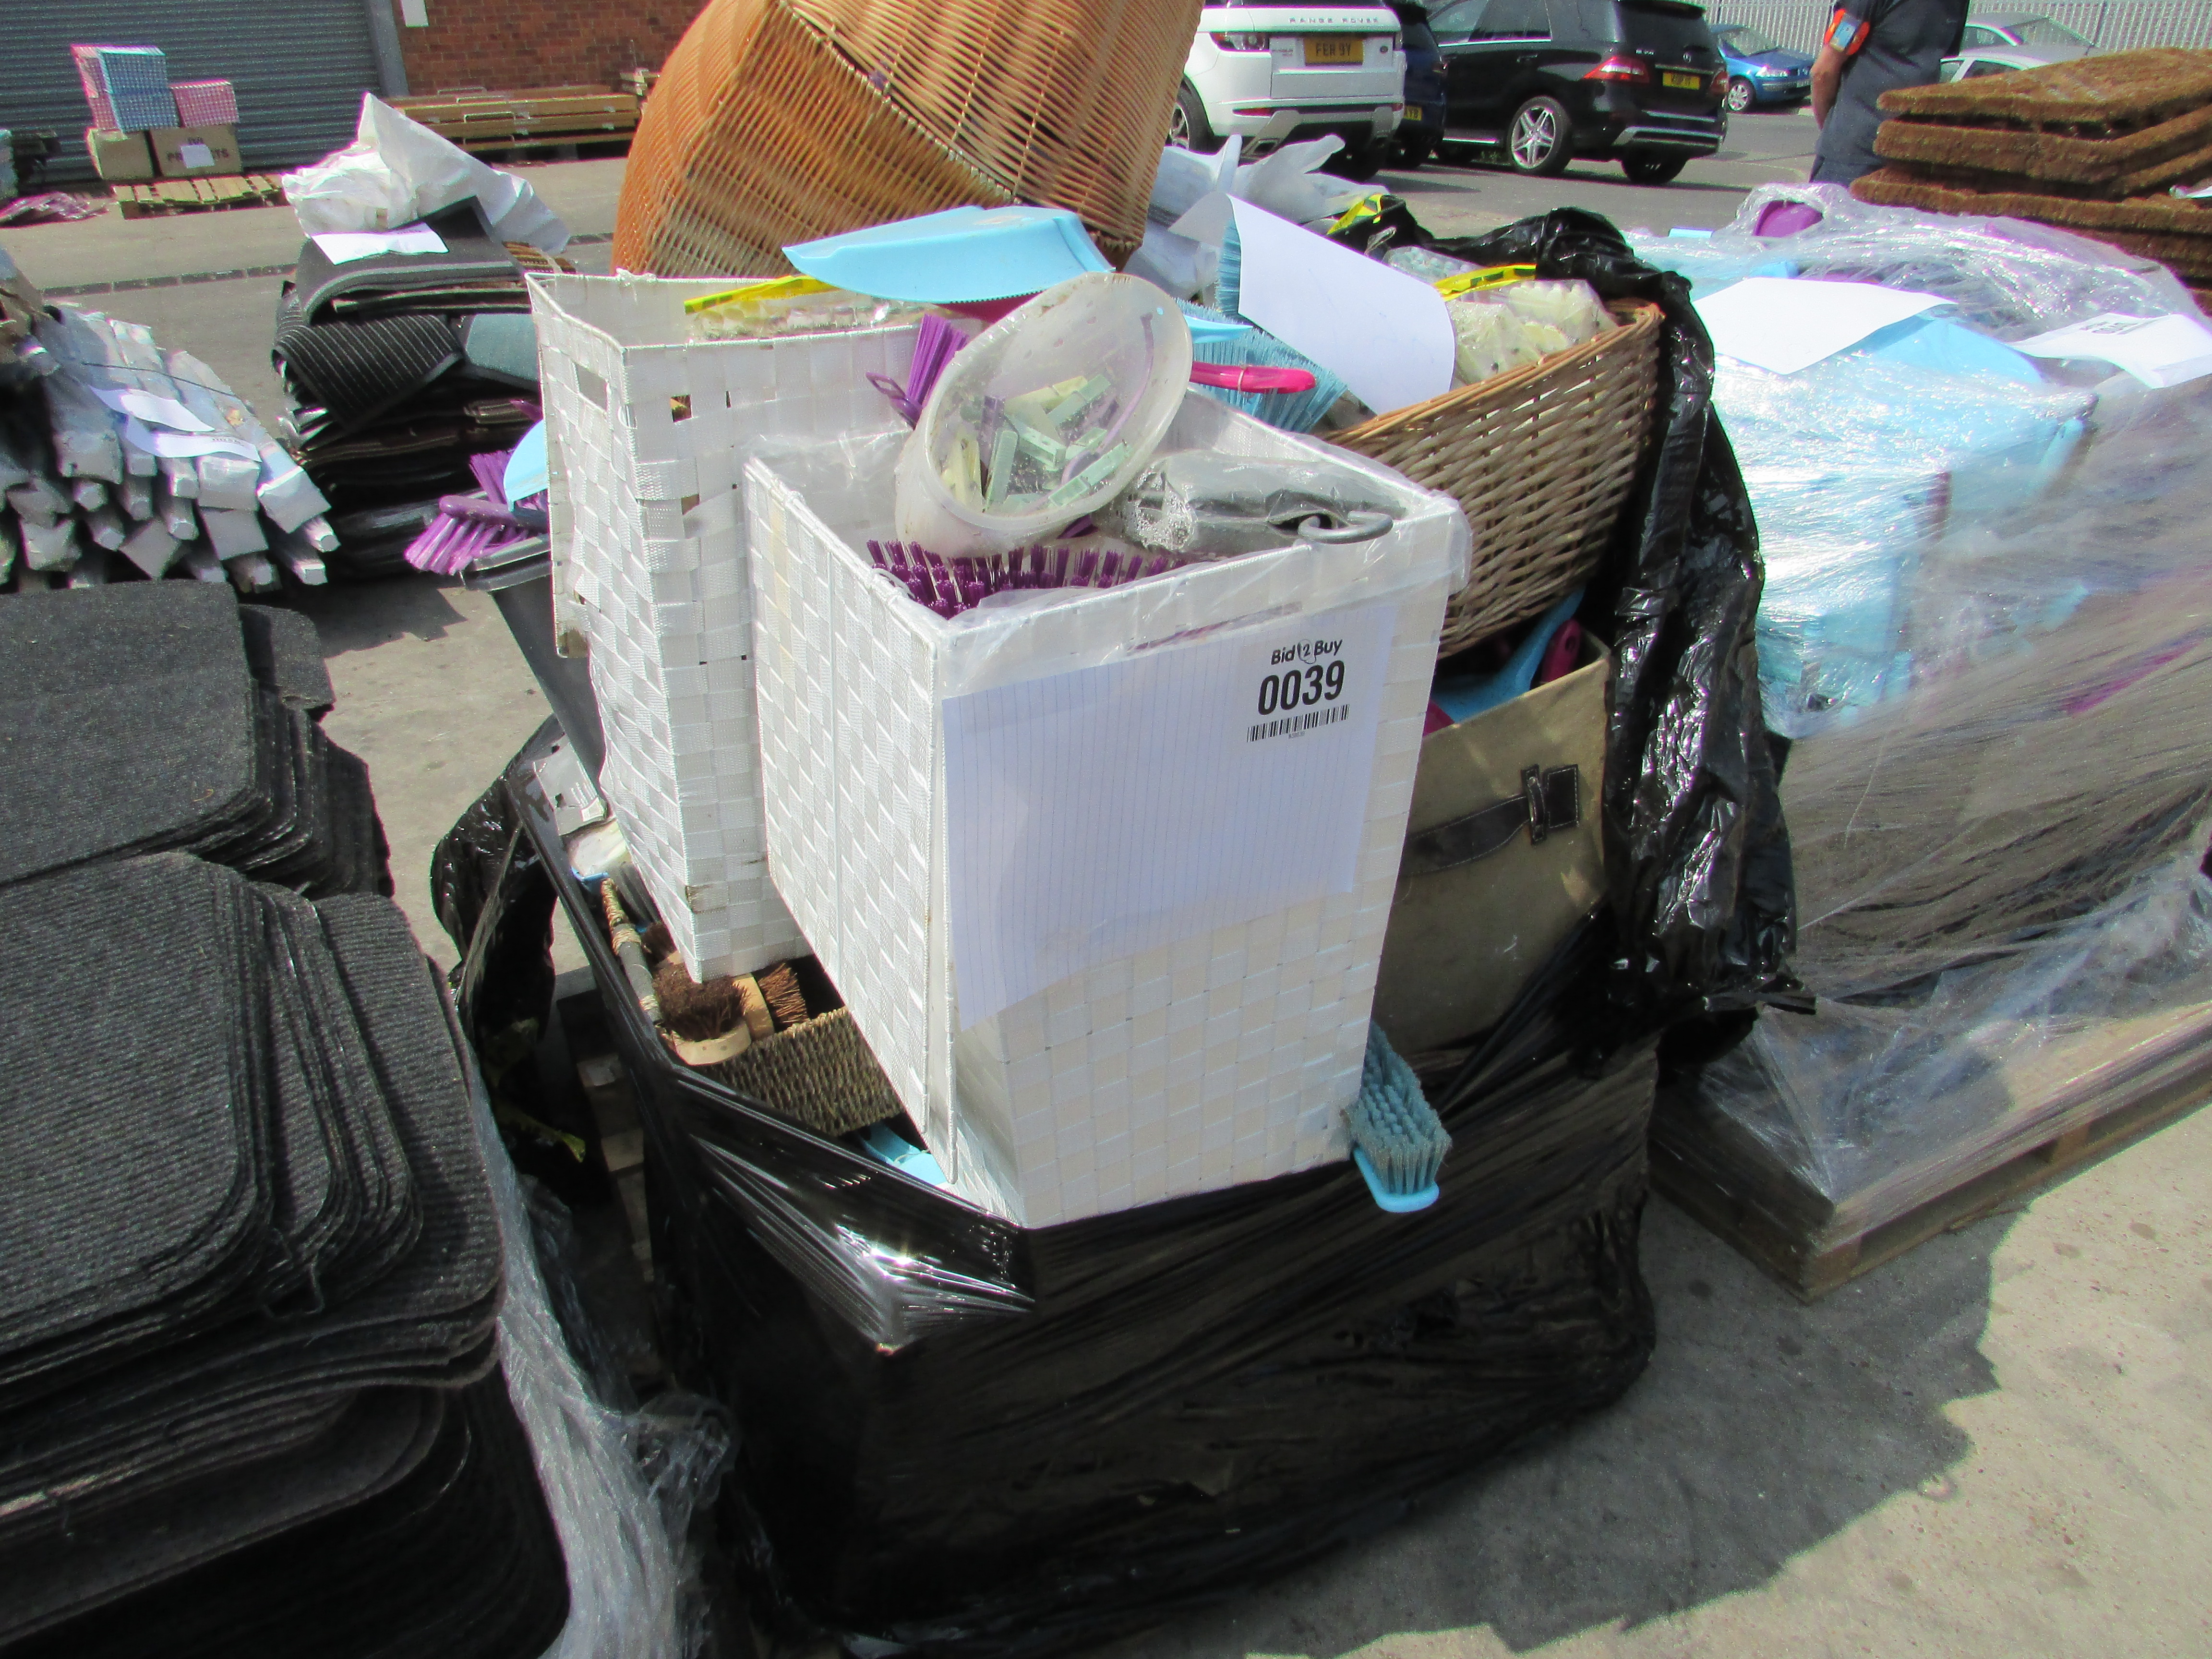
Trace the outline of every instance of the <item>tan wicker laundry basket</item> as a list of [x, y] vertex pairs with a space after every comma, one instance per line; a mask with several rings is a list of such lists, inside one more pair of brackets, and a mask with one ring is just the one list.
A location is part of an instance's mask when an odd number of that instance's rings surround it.
[[1182, 72], [1200, 21], [1200, 0], [789, 0], [792, 8], [832, 40], [885, 95], [936, 142], [969, 161], [995, 183], [1024, 200], [1067, 208], [1081, 217], [1108, 258], [1119, 265], [1143, 239], [1148, 199]]
[[779, 249], [792, 243], [957, 205], [1033, 202], [1073, 210], [1117, 265], [1141, 240], [1149, 193], [1200, 9], [1194, 0], [709, 0], [669, 58], [640, 119], [618, 213], [614, 255], [617, 268], [665, 276], [773, 274], [789, 269]]
[[1008, 204], [1014, 195], [921, 131], [914, 119], [884, 99], [822, 33], [781, 0], [710, 0], [671, 55], [641, 114], [625, 173], [612, 252], [616, 269], [661, 276], [776, 275], [790, 270], [782, 246], [955, 206]]
[[1474, 563], [1470, 580], [1449, 600], [1438, 651], [1445, 655], [1541, 612], [1589, 577], [1611, 538], [1653, 428], [1663, 313], [1653, 303], [1629, 301], [1609, 307], [1623, 326], [1521, 369], [1389, 413], [1334, 435], [1333, 441], [1459, 500], [1473, 531]]

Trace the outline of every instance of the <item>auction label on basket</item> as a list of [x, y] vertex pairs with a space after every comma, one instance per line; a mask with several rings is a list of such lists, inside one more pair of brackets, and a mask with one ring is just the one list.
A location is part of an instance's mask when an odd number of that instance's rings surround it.
[[1240, 628], [1097, 665], [949, 697], [945, 706], [949, 917], [962, 1027], [1085, 969], [1353, 886], [1376, 763], [1376, 735], [1398, 607], [1382, 603]]
[[1254, 708], [1261, 719], [1249, 726], [1247, 740], [1254, 743], [1303, 733], [1349, 720], [1352, 705], [1345, 697], [1346, 674], [1344, 636], [1316, 637], [1273, 647], [1260, 682]]

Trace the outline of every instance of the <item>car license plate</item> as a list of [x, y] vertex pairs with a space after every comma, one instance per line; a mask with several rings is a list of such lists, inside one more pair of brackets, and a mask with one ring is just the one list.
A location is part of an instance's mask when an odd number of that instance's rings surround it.
[[1663, 70], [1662, 76], [1662, 84], [1669, 88], [1697, 91], [1704, 86], [1704, 78], [1701, 75]]
[[1358, 65], [1364, 62], [1364, 37], [1347, 34], [1304, 37], [1304, 61], [1307, 66], [1349, 64]]
[[1405, 108], [1403, 118], [1406, 121], [1418, 122], [1422, 119], [1421, 109], [1417, 106], [1409, 105]]

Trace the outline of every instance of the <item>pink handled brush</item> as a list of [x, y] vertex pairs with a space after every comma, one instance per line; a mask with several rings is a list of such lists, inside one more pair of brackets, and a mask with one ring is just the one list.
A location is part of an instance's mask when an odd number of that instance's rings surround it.
[[1308, 392], [1317, 384], [1312, 373], [1299, 368], [1245, 365], [1226, 365], [1194, 361], [1189, 374], [1192, 383], [1219, 389], [1255, 393]]

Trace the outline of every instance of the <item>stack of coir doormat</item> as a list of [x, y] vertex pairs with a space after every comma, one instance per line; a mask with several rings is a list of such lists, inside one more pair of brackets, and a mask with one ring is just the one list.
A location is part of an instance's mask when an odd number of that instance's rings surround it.
[[2212, 180], [2212, 51], [2159, 48], [2075, 60], [2020, 72], [1883, 93], [1875, 150], [1889, 163], [1851, 186], [1860, 200], [1943, 212], [2020, 217], [2061, 228], [2166, 264], [2204, 301], [2212, 292], [2212, 198], [2176, 194]]

